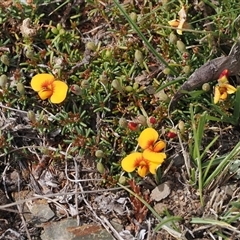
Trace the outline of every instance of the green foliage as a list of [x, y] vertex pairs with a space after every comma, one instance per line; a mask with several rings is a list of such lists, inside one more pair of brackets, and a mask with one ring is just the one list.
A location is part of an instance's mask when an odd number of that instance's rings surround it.
[[[214, 136], [206, 144], [205, 137], [211, 126], [215, 125], [239, 127], [240, 114], [240, 89], [237, 85], [235, 75], [230, 79], [237, 88], [237, 92], [218, 104], [213, 104], [213, 92], [215, 81], [209, 84], [208, 91], [196, 89], [191, 90], [181, 99], [176, 109], [169, 114], [168, 110], [169, 102], [184, 81], [188, 79], [189, 75], [209, 60], [228, 54], [233, 44], [239, 36], [238, 30], [240, 25], [239, 4], [234, 0], [225, 0], [220, 3], [205, 0], [198, 4], [194, 1], [185, 1], [188, 12], [187, 21], [191, 27], [184, 30], [182, 35], [177, 34], [176, 29], [168, 24], [170, 20], [178, 18], [178, 13], [181, 8], [180, 1], [145, 1], [140, 4], [134, 1], [121, 3], [117, 0], [104, 2], [93, 0], [89, 0], [73, 5], [71, 0], [59, 1], [37, 0], [28, 5], [16, 1], [7, 7], [0, 3], [0, 84], [1, 116], [5, 127], [1, 127], [0, 142], [0, 157], [22, 153], [22, 148], [29, 159], [35, 158], [32, 149], [37, 148], [38, 154], [52, 153], [53, 160], [59, 159], [59, 155], [84, 156], [88, 158], [94, 158], [101, 173], [105, 172], [117, 179], [122, 176], [120, 162], [123, 157], [134, 149], [136, 138], [147, 125], [137, 122], [137, 116], [142, 115], [148, 120], [150, 116], [156, 118], [156, 122], [153, 126], [170, 144], [166, 147], [178, 151], [176, 139], [170, 141], [165, 133], [177, 125], [179, 121], [183, 121], [186, 129], [179, 135], [183, 145], [187, 145], [191, 161], [187, 168], [189, 183], [198, 189], [202, 205], [204, 205], [204, 194], [216, 183], [214, 179], [219, 179], [222, 173], [229, 174], [229, 167], [238, 157], [239, 143], [235, 144], [227, 153], [222, 154], [214, 148], [219, 140], [219, 136]], [[68, 84], [69, 88], [68, 96], [62, 104], [56, 105], [47, 100], [42, 101], [30, 86], [31, 78], [38, 73], [49, 73]], [[148, 203], [136, 196], [141, 202], [147, 206], [158, 220], [163, 222], [156, 227], [156, 231], [170, 221], [179, 221], [181, 218], [168, 216], [166, 220], [161, 219]], [[26, 126], [34, 133], [30, 141], [23, 138], [19, 140], [19, 132], [25, 131]], [[138, 124], [134, 132], [128, 126], [129, 121]], [[166, 96], [165, 101], [158, 99], [160, 90]], [[221, 219], [232, 224], [232, 216]], [[202, 223], [198, 218], [191, 223]], [[98, 159], [96, 153], [104, 152]], [[28, 25], [22, 24], [28, 19]], [[124, 120], [119, 125], [119, 119]], [[131, 190], [123, 188], [132, 194]], [[221, 226], [222, 222], [215, 223]]]

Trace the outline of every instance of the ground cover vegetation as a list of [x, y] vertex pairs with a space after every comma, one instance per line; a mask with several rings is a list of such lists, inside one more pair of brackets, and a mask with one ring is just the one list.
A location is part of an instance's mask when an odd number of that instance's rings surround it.
[[[239, 123], [240, 115], [240, 89], [239, 85], [240, 53], [240, 6], [237, 0], [212, 1], [208, 0], [119, 1], [73, 0], [17, 1], [7, 0], [0, 3], [0, 153], [0, 235], [0, 239], [8, 239], [8, 234], [21, 239], [40, 239], [46, 222], [55, 222], [70, 218], [75, 218], [79, 225], [90, 224], [102, 225], [114, 239], [240, 239], [240, 159]], [[25, 203], [45, 198], [54, 212], [53, 217], [41, 224], [28, 220], [19, 207]], [[112, 223], [113, 218], [121, 227], [118, 231]], [[23, 192], [31, 192], [29, 196], [19, 197]]]

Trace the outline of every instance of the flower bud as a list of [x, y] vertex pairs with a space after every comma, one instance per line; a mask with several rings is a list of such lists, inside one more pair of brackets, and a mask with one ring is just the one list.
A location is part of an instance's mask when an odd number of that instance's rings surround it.
[[119, 180], [118, 181], [120, 184], [125, 185], [126, 183], [126, 177], [124, 176], [120, 176]]
[[182, 58], [185, 60], [189, 59], [189, 53], [188, 52], [185, 52], [182, 54]]
[[87, 49], [93, 51], [95, 51], [97, 47], [94, 42], [87, 42], [85, 46], [86, 48]]
[[102, 83], [102, 84], [106, 85], [108, 82], [108, 78], [106, 74], [106, 73], [103, 72], [100, 76], [99, 79]]
[[129, 16], [130, 16], [131, 20], [135, 22], [137, 21], [137, 14], [135, 12], [131, 12]]
[[122, 91], [122, 87], [119, 81], [120, 80], [115, 79], [111, 82], [113, 83], [111, 84], [113, 88], [121, 92]]
[[186, 52], [186, 47], [184, 43], [180, 40], [177, 41], [177, 46], [178, 50], [182, 53]]
[[221, 73], [219, 77], [220, 80], [222, 77], [228, 77], [229, 74], [229, 70], [228, 69], [224, 69]]
[[84, 80], [81, 82], [81, 86], [84, 90], [85, 89], [89, 88], [89, 81], [88, 80]]
[[139, 130], [138, 129], [138, 124], [135, 122], [132, 121], [128, 122], [128, 128], [133, 131]]
[[149, 123], [153, 125], [156, 124], [157, 121], [155, 117], [151, 116], [148, 118]]
[[27, 112], [27, 116], [30, 121], [34, 123], [35, 121], [36, 123], [36, 116], [34, 112], [30, 110], [30, 111]]
[[191, 71], [191, 67], [188, 65], [187, 65], [183, 67], [183, 71], [185, 74], [189, 74]]
[[112, 57], [112, 51], [108, 49], [107, 49], [105, 53], [105, 57], [108, 59], [111, 59]]
[[56, 27], [52, 27], [51, 30], [53, 34], [57, 35], [59, 32], [59, 31]]
[[183, 133], [185, 130], [185, 125], [184, 121], [180, 120], [178, 124], [178, 127], [181, 133]]
[[96, 167], [97, 167], [98, 172], [102, 174], [103, 174], [105, 170], [103, 164], [100, 162], [98, 162]]
[[33, 49], [29, 48], [28, 47], [25, 53], [26, 57], [30, 59], [33, 59], [34, 55], [34, 53]]
[[142, 115], [138, 115], [136, 119], [137, 123], [141, 124], [142, 126], [146, 126], [147, 125], [147, 121], [146, 117]]
[[125, 91], [128, 92], [132, 92], [133, 91], [133, 87], [129, 85], [125, 87]]
[[97, 158], [101, 158], [104, 157], [104, 154], [102, 150], [96, 150], [95, 155]]
[[1, 88], [5, 88], [7, 83], [8, 78], [7, 77], [5, 74], [2, 74], [0, 77], [0, 84]]
[[6, 65], [9, 66], [9, 57], [6, 55], [4, 53], [1, 57], [1, 62]]
[[210, 91], [211, 88], [209, 83], [204, 83], [202, 86], [202, 90], [206, 92]]
[[119, 120], [119, 126], [125, 128], [128, 126], [127, 120], [125, 118], [121, 117]]
[[178, 40], [177, 35], [172, 32], [171, 32], [169, 36], [169, 42], [173, 44], [176, 44], [177, 40]]
[[143, 55], [141, 51], [140, 50], [136, 50], [135, 53], [135, 59], [138, 63], [142, 64], [143, 62]]
[[23, 83], [19, 82], [17, 84], [17, 91], [21, 94], [19, 95], [24, 95], [25, 93], [25, 89]]
[[161, 90], [154, 95], [161, 101], [166, 102], [170, 99], [169, 98], [168, 95], [167, 95], [163, 89]]
[[172, 71], [168, 68], [165, 68], [164, 67], [163, 72], [165, 75], [169, 75], [171, 72]]
[[60, 29], [61, 31], [62, 27], [61, 23], [58, 23], [56, 27], [59, 31]]
[[65, 33], [65, 30], [64, 29], [60, 29], [59, 32], [60, 36], [61, 35]]
[[139, 88], [139, 84], [136, 82], [134, 82], [133, 86], [133, 90], [137, 90]]
[[178, 135], [177, 134], [175, 129], [171, 129], [167, 134], [167, 137], [170, 138], [174, 138]]
[[70, 88], [71, 92], [75, 94], [76, 95], [81, 95], [82, 91], [80, 87], [76, 84], [73, 84]]

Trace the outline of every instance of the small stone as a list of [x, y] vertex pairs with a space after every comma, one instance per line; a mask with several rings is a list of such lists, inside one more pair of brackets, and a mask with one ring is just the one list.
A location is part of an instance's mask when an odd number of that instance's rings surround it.
[[168, 181], [166, 182], [165, 182], [154, 188], [151, 193], [151, 198], [156, 201], [158, 202], [167, 197], [168, 197], [171, 192], [170, 186], [171, 186], [170, 182]]
[[44, 199], [41, 199], [31, 202], [30, 201], [26, 202], [27, 205], [30, 211], [33, 215], [36, 218], [41, 222], [46, 222], [53, 218], [55, 214], [54, 213], [49, 206], [48, 202]]
[[154, 205], [155, 212], [156, 211], [159, 215], [163, 215], [165, 210], [166, 210], [168, 206], [166, 205], [168, 204], [162, 203], [158, 203]]

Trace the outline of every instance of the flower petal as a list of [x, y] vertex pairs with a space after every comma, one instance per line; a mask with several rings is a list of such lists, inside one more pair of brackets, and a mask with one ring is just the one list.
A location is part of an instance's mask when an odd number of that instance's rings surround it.
[[124, 170], [124, 171], [129, 172], [130, 172], [134, 171], [137, 166], [138, 166], [138, 162], [142, 160], [143, 156], [143, 154], [138, 152], [133, 152], [135, 153], [132, 153], [128, 155], [121, 161], [121, 165]]
[[228, 83], [228, 79], [226, 75], [223, 75], [222, 77], [218, 79], [218, 82], [220, 86], [223, 84], [224, 84]]
[[[37, 91], [41, 91], [43, 87], [43, 84], [45, 85], [51, 84], [55, 80], [53, 75], [44, 73], [40, 74], [38, 74], [33, 77], [31, 81], [31, 86], [33, 90], [39, 92]], [[46, 84], [43, 83], [48, 83]]]
[[151, 162], [149, 167], [149, 171], [153, 174], [156, 174], [156, 169], [162, 164], [156, 163]]
[[146, 128], [146, 129], [142, 131], [138, 139], [138, 143], [139, 145], [142, 149], [146, 149], [153, 146], [153, 144], [157, 141], [158, 137], [159, 136], [157, 131], [155, 129], [151, 128]]
[[53, 93], [50, 99], [51, 102], [54, 103], [60, 103], [64, 101], [66, 97], [68, 89], [68, 85], [65, 82], [57, 80], [53, 82]]
[[137, 170], [138, 174], [142, 177], [144, 177], [149, 173], [149, 169], [147, 165], [140, 165], [138, 168], [138, 172]]
[[42, 90], [38, 92], [39, 97], [43, 100], [47, 99], [47, 98], [51, 97], [52, 93], [52, 90]]
[[163, 150], [166, 146], [166, 143], [163, 141], [161, 140], [156, 143], [155, 144], [153, 150], [155, 152], [159, 152]]
[[237, 89], [233, 86], [229, 84], [225, 84], [226, 88], [227, 88], [227, 92], [228, 94], [232, 94], [236, 92]]
[[147, 149], [143, 151], [143, 158], [149, 160], [151, 162], [161, 164], [163, 163], [166, 157], [166, 154], [162, 152], [160, 153], [155, 152], [150, 150], [151, 149]]
[[214, 104], [217, 104], [219, 102], [221, 94], [220, 91], [219, 86], [216, 86], [214, 90]]
[[220, 97], [221, 100], [226, 100], [226, 99], [228, 95], [226, 91], [222, 93]]
[[172, 27], [178, 27], [179, 23], [179, 20], [178, 19], [174, 19], [170, 21], [168, 21], [168, 24]]
[[182, 31], [184, 23], [185, 23], [185, 19], [181, 20], [180, 19], [179, 25], [176, 27], [178, 27], [177, 32], [179, 35], [182, 35]]

